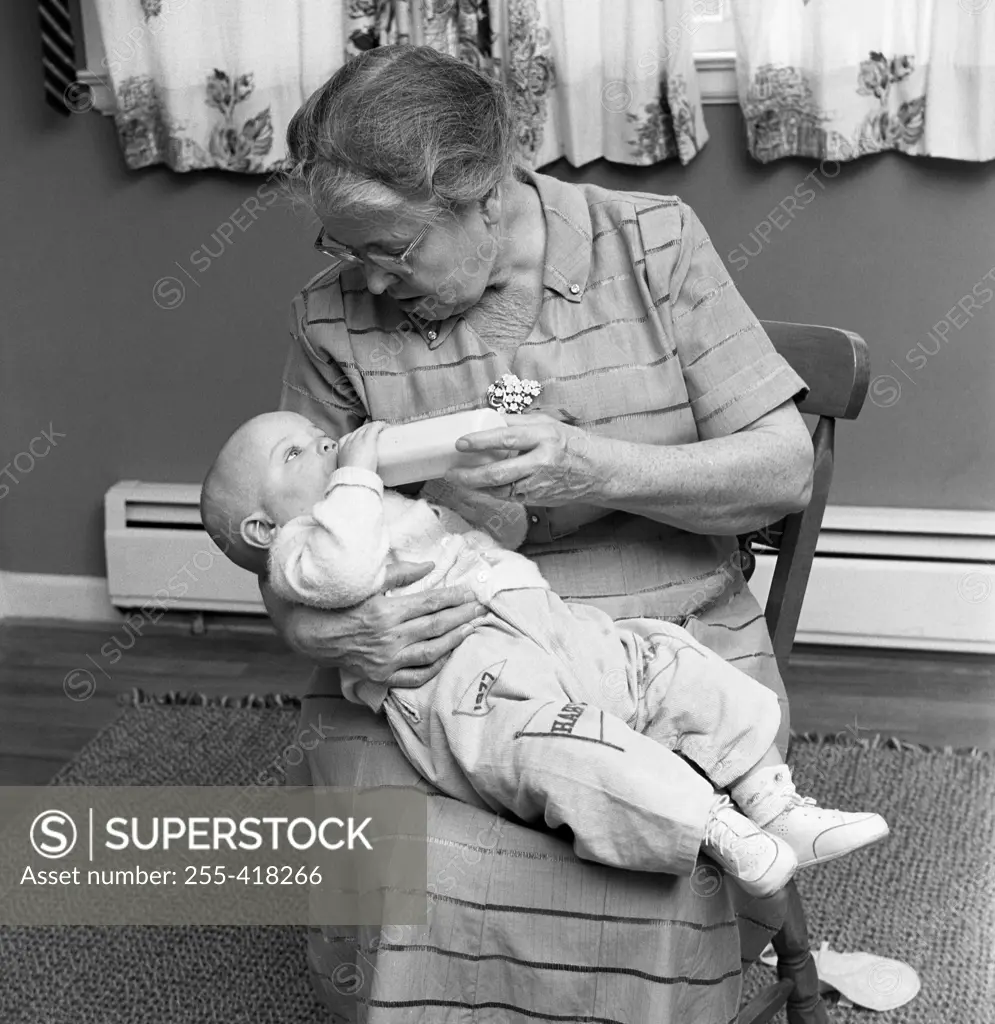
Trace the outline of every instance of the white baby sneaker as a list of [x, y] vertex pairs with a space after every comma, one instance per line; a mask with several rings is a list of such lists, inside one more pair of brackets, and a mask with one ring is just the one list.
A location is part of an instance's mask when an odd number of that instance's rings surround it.
[[[908, 1003], [920, 993], [921, 982], [915, 970], [905, 962], [862, 951], [844, 953], [831, 950], [828, 942], [823, 942], [820, 949], [811, 951], [820, 982], [824, 988], [837, 990], [849, 1003], [881, 1012], [892, 1010]], [[769, 966], [777, 966], [777, 954], [769, 944], [760, 957], [761, 962]]]
[[701, 849], [739, 882], [744, 891], [756, 897], [767, 897], [778, 891], [790, 881], [797, 867], [797, 859], [791, 848], [779, 838], [760, 829], [734, 807], [728, 796], [720, 794], [713, 805], [705, 829]]
[[[790, 770], [784, 764], [758, 771], [754, 778], [755, 792], [740, 803], [744, 812], [754, 824], [788, 844], [796, 854], [799, 867], [831, 861], [882, 839], [889, 834], [889, 827], [882, 816], [869, 812], [852, 812], [824, 809], [812, 798], [799, 796], [791, 780]], [[737, 798], [744, 796], [737, 791]]]

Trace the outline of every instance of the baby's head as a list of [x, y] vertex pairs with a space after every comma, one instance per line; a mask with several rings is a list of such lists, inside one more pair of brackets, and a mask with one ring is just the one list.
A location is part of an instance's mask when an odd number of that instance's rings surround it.
[[265, 573], [269, 549], [279, 527], [295, 517], [308, 513], [324, 496], [331, 475], [337, 466], [338, 443], [304, 416], [290, 412], [270, 412], [255, 417], [239, 427], [222, 448], [203, 482], [200, 508], [202, 523], [211, 537], [233, 562], [257, 574]]

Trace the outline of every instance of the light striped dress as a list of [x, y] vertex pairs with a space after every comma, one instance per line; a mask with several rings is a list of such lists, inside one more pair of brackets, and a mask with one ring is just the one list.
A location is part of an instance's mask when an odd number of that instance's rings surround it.
[[[804, 382], [777, 353], [735, 287], [694, 212], [677, 197], [607, 190], [525, 171], [523, 175], [538, 191], [548, 229], [541, 314], [529, 338], [513, 352], [486, 343], [459, 316], [434, 324], [404, 314], [388, 296], [368, 293], [361, 269], [317, 275], [294, 301], [281, 407], [303, 413], [338, 437], [371, 418], [395, 424], [486, 405], [486, 387], [506, 371], [544, 383], [543, 403], [568, 409], [590, 433], [646, 444], [683, 444], [732, 434], [805, 390]], [[730, 884], [703, 897], [692, 880], [612, 871], [575, 861], [567, 846], [503, 822], [501, 843], [463, 876], [453, 900], [435, 899], [421, 941], [377, 942], [365, 935], [367, 969], [358, 988], [333, 981], [355, 960], [358, 932], [326, 928], [313, 934], [312, 961], [321, 991], [340, 1005], [345, 1018], [377, 1024], [540, 1020], [724, 1024], [735, 1017], [740, 977]], [[737, 567], [734, 538], [694, 535], [629, 513], [579, 505], [530, 509], [526, 553], [562, 598], [598, 605], [618, 621], [636, 615], [681, 622], [696, 638], [778, 693], [782, 701], [782, 750], [788, 727], [787, 706], [762, 613]], [[370, 716], [357, 722], [352, 741], [331, 738], [309, 754], [314, 782], [343, 785], [413, 781], [382, 723]], [[481, 813], [440, 797], [433, 801], [431, 864], [442, 865], [468, 847], [464, 825]], [[317, 696], [337, 691], [333, 671], [318, 670], [304, 717], [340, 715], [343, 701]], [[479, 526], [506, 502], [480, 501]], [[424, 496], [439, 498], [445, 489], [430, 483]]]

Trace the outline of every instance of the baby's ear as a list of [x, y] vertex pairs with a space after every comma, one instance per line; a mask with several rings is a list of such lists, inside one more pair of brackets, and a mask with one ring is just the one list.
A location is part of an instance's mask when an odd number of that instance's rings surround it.
[[240, 534], [245, 543], [252, 547], [260, 549], [267, 549], [272, 545], [277, 529], [276, 525], [262, 512], [257, 512], [243, 519], [240, 528]]

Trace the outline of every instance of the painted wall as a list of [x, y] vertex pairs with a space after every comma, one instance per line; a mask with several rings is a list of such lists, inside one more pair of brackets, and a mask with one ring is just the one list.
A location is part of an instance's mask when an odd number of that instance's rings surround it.
[[[10, 3], [0, 10], [0, 124], [3, 138], [0, 297], [3, 327], [0, 355], [0, 485], [0, 567], [12, 571], [103, 575], [103, 494], [118, 479], [197, 482], [233, 425], [276, 402], [287, 341], [286, 318], [290, 297], [323, 263], [310, 249], [313, 227], [275, 202], [263, 177], [124, 169], [111, 120], [91, 113], [59, 118], [43, 104], [35, 8]], [[578, 170], [559, 163], [546, 172], [621, 188], [681, 195], [698, 211], [746, 299], [759, 317], [836, 324], [859, 332], [871, 343], [875, 374], [883, 374], [859, 422], [839, 430], [840, 465], [831, 501], [843, 504], [979, 509], [995, 508], [995, 446], [991, 445], [995, 370], [995, 300], [980, 306], [995, 267], [995, 167], [881, 155], [839, 169], [792, 160], [761, 168], [745, 155], [737, 107], [707, 108], [711, 141], [692, 165], [638, 169], [595, 163]], [[956, 304], [973, 290], [978, 306]], [[938, 344], [929, 331], [946, 333]]]

